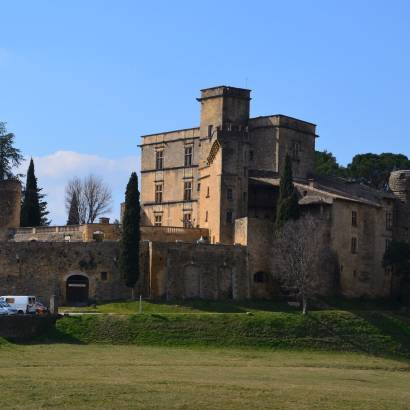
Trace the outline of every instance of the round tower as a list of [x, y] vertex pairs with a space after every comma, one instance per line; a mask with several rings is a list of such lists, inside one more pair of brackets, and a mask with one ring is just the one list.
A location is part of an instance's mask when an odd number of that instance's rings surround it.
[[10, 229], [14, 229], [20, 227], [21, 198], [21, 185], [19, 181], [15, 180], [6, 180], [4, 181], [0, 181], [0, 240], [6, 240]]
[[394, 195], [398, 198], [396, 223], [398, 238], [396, 239], [409, 241], [410, 239], [409, 233], [410, 225], [410, 170], [391, 171], [389, 182], [389, 186]]

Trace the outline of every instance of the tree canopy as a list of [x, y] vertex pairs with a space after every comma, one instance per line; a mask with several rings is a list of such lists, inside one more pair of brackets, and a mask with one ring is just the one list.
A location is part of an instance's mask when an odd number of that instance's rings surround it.
[[0, 122], [0, 181], [8, 179], [18, 178], [18, 175], [13, 174], [13, 168], [18, 167], [24, 159], [22, 155], [20, 150], [14, 147], [14, 141], [15, 137], [13, 133], [7, 133], [6, 122]]
[[386, 189], [390, 173], [395, 170], [404, 169], [410, 169], [410, 161], [406, 155], [390, 153], [374, 154], [373, 153], [359, 154], [354, 156], [351, 163], [344, 167], [339, 165], [333, 153], [326, 151], [315, 151], [315, 172], [319, 175], [326, 175], [342, 177], [360, 182], [377, 189]]
[[45, 195], [41, 193], [42, 189], [38, 187], [37, 179], [35, 173], [34, 161], [31, 158], [27, 174], [25, 187], [23, 191], [23, 198], [21, 212], [21, 227], [34, 227], [47, 225], [51, 224], [47, 217], [49, 213], [47, 209], [47, 203], [44, 199]]

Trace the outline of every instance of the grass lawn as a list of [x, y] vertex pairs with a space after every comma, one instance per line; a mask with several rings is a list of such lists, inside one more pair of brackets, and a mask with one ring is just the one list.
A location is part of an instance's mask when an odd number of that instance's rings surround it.
[[243, 349], [189, 348], [107, 345], [72, 345], [62, 344], [40, 345], [22, 345], [2, 344], [0, 348], [0, 362], [2, 366], [2, 378], [0, 390], [0, 407], [6, 409], [169, 409], [272, 409], [279, 408], [302, 409], [410, 409], [410, 362], [378, 358], [352, 353]]

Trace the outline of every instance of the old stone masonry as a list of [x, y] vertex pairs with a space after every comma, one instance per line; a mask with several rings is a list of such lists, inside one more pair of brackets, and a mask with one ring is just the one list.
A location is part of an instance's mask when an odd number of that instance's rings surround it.
[[[141, 276], [136, 290], [146, 297], [169, 300], [191, 298], [220, 299], [273, 298], [279, 293], [272, 270], [274, 222], [279, 184], [287, 153], [292, 157], [294, 184], [297, 189], [302, 213], [310, 212], [329, 230], [331, 246], [336, 256], [336, 264], [329, 269], [317, 285], [317, 294], [339, 294], [350, 297], [388, 297], [395, 291], [391, 273], [383, 268], [381, 263], [386, 247], [394, 239], [409, 241], [410, 213], [410, 169], [391, 172], [389, 191], [380, 191], [339, 178], [315, 176], [314, 168], [316, 125], [280, 114], [250, 118], [250, 90], [224, 86], [203, 89], [198, 100], [200, 107], [200, 123], [198, 127], [164, 132], [142, 136], [141, 151], [141, 191], [142, 213]], [[19, 228], [21, 187], [18, 181], [0, 181], [0, 294], [34, 294], [46, 300], [54, 294], [60, 304], [85, 304], [89, 302], [127, 298], [131, 295], [118, 268], [118, 244], [120, 228], [103, 217], [98, 224], [30, 228]]]

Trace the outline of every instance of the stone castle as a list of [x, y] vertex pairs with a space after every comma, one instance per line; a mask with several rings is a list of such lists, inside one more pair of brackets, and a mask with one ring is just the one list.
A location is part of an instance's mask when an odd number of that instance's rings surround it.
[[[331, 246], [337, 258], [318, 287], [318, 294], [339, 294], [349, 297], [387, 298], [395, 291], [391, 273], [383, 268], [381, 262], [386, 248], [393, 239], [409, 241], [410, 213], [410, 170], [391, 172], [389, 191], [379, 191], [360, 184], [333, 177], [315, 176], [314, 168], [316, 125], [283, 115], [250, 118], [250, 90], [221, 86], [202, 90], [199, 100], [201, 110], [199, 127], [142, 136], [141, 152], [141, 194], [142, 216], [141, 276], [137, 290], [146, 297], [172, 299], [197, 298], [272, 298], [277, 291], [272, 270], [274, 224], [280, 179], [287, 153], [292, 157], [294, 184], [298, 191], [301, 210], [316, 216], [329, 229]], [[62, 303], [70, 303], [124, 298], [130, 294], [117, 267], [119, 229], [104, 218], [97, 224], [78, 226], [19, 228], [20, 185], [15, 181], [0, 182], [0, 293], [33, 293], [45, 298], [54, 293]]]

